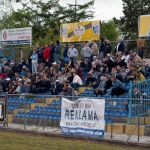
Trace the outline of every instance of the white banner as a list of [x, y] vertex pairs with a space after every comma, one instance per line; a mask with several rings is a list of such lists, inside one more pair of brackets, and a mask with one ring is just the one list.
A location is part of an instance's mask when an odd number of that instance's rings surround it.
[[61, 113], [61, 119], [60, 126], [63, 132], [63, 133], [70, 134], [85, 136], [96, 137], [103, 137], [105, 128], [104, 112], [105, 110], [105, 100], [103, 99], [98, 99], [80, 98], [79, 100], [75, 101], [71, 101], [65, 98], [62, 98]]
[[2, 39], [1, 37], [2, 43], [4, 45], [15, 45], [26, 44], [30, 44], [31, 46], [32, 40], [32, 28], [30, 27], [26, 27], [28, 28], [20, 28], [10, 29], [2, 30], [2, 36], [1, 34]]

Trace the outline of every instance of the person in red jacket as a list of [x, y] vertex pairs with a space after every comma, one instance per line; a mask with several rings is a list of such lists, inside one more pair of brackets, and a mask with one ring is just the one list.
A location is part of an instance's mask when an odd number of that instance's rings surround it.
[[43, 52], [43, 58], [46, 66], [49, 66], [50, 58], [50, 48], [48, 47], [48, 43], [47, 45], [46, 43], [45, 48]]

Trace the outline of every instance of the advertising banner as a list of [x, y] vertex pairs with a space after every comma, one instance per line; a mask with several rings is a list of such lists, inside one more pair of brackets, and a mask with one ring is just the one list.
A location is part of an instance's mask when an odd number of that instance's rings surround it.
[[140, 15], [139, 22], [139, 37], [150, 37], [150, 15], [142, 15], [141, 17]]
[[60, 126], [62, 130], [63, 133], [73, 135], [87, 136], [97, 138], [101, 138], [104, 136], [105, 124], [104, 116], [105, 106], [105, 100], [103, 99], [98, 99], [80, 98], [79, 100], [75, 101], [71, 101], [65, 98], [62, 98], [61, 115], [61, 119]]
[[30, 27], [26, 27], [28, 28], [18, 28], [10, 29], [2, 30], [1, 38], [2, 44], [3, 45], [17, 45], [26, 44], [30, 44], [31, 46], [32, 40], [32, 28]]
[[86, 21], [84, 22], [80, 22], [64, 24], [61, 25], [61, 31], [60, 36], [62, 37], [60, 37], [62, 42], [78, 42], [89, 41], [94, 40], [99, 41], [100, 37], [100, 21]]

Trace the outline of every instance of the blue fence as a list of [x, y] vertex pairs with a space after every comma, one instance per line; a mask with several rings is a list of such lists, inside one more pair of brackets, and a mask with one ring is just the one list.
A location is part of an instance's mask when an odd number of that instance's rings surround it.
[[[14, 123], [23, 124], [24, 126], [29, 125], [34, 125], [46, 127], [49, 126], [55, 126], [59, 127], [59, 123], [61, 118], [61, 100], [62, 96], [38, 95], [22, 95], [24, 96], [16, 95], [8, 95], [7, 98], [7, 108], [8, 116], [11, 116], [12, 123]], [[127, 123], [128, 113], [128, 101], [129, 97], [127, 94], [126, 97], [121, 96], [117, 98], [107, 97], [105, 97], [106, 102], [105, 105], [105, 120], [106, 124], [109, 123]], [[67, 97], [68, 99], [73, 100], [77, 100], [77, 99], [82, 97], [75, 97]], [[96, 99], [101, 99], [101, 97], [96, 97]], [[89, 96], [82, 96], [87, 97], [91, 98]], [[92, 98], [94, 98], [95, 97], [91, 97]]]
[[128, 119], [129, 117], [129, 124], [132, 117], [140, 116], [138, 117], [143, 116], [144, 116], [148, 115], [150, 107], [150, 80], [145, 80], [145, 81], [137, 83], [130, 82], [130, 89], [129, 93], [130, 97], [129, 102], [129, 114]]

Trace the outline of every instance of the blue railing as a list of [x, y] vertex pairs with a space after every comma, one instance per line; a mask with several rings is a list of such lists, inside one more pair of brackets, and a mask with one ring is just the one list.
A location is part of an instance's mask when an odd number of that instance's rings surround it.
[[130, 123], [130, 121], [132, 118], [133, 117], [143, 116], [148, 115], [150, 107], [150, 79], [137, 83], [133, 83], [131, 80], [130, 84], [130, 88], [129, 93], [130, 96], [128, 104], [129, 113], [128, 114], [128, 123]]
[[[13, 118], [13, 123], [19, 123], [27, 125], [27, 124], [31, 124], [36, 125], [37, 123], [41, 124], [41, 119], [43, 119], [44, 123], [45, 126], [58, 125], [59, 127], [60, 116], [61, 118], [61, 97], [63, 96], [53, 96], [43, 95], [38, 97], [34, 95], [27, 95], [20, 99], [20, 95], [7, 95], [7, 111]], [[129, 97], [127, 94], [126, 97], [121, 96], [119, 97], [114, 98], [110, 97], [105, 97], [105, 120], [106, 124], [115, 123], [127, 123], [128, 113], [128, 108], [127, 106]], [[67, 97], [68, 99], [73, 100], [77, 100], [78, 98], [85, 97], [93, 98], [102, 100], [101, 99], [101, 97], [91, 97], [87, 96], [83, 96]]]

